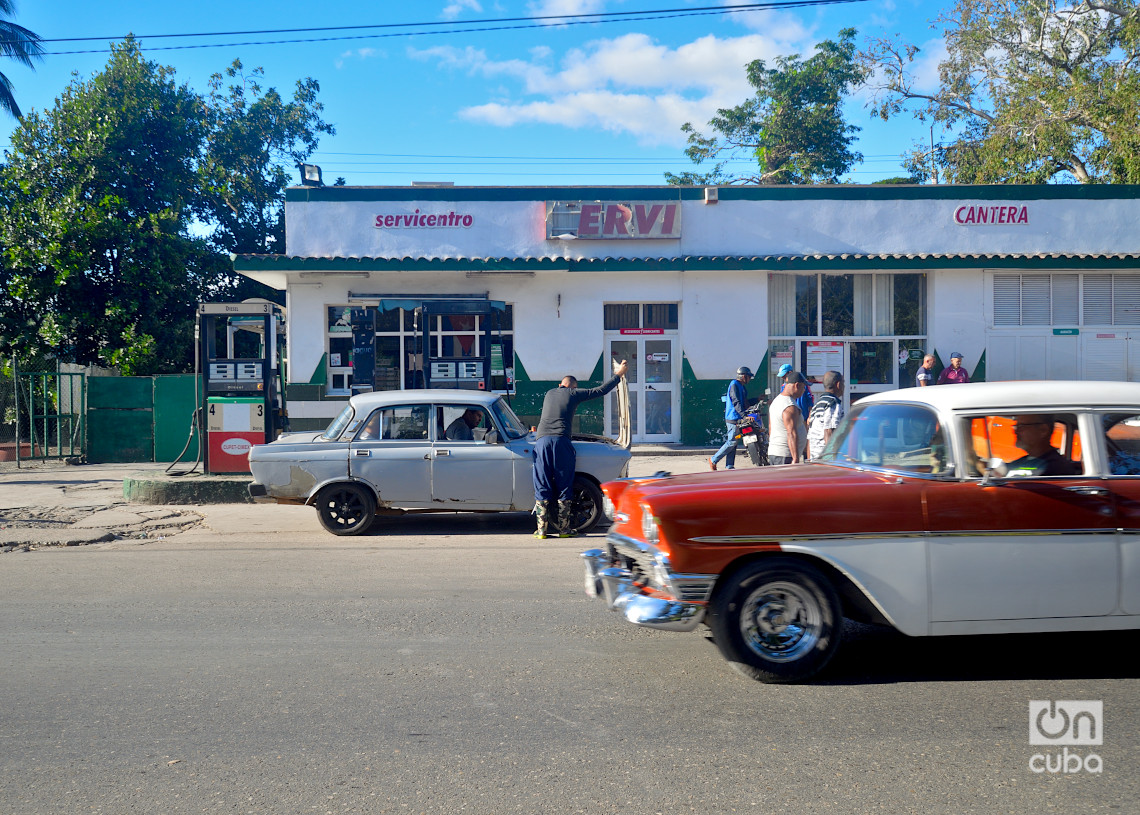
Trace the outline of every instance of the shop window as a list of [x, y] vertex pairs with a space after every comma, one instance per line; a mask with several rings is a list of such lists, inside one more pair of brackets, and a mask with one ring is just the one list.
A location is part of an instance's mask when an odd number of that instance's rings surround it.
[[626, 328], [640, 328], [640, 304], [604, 304], [604, 330], [618, 330]]
[[604, 304], [604, 330], [616, 330], [636, 328], [648, 328], [666, 330], [678, 330], [678, 305], [674, 303], [659, 303], [637, 304], [625, 303], [621, 304]]
[[649, 328], [658, 328], [668, 330], [676, 330], [678, 326], [678, 306], [674, 303], [644, 305], [644, 323], [642, 327]]
[[887, 274], [811, 275], [769, 274], [769, 335], [778, 337], [845, 336], [924, 336], [926, 331], [927, 294], [925, 274]]
[[892, 342], [851, 342], [850, 353], [850, 371], [849, 380], [852, 385], [861, 384], [892, 384], [895, 364]]
[[[855, 291], [853, 275], [823, 275], [821, 282], [821, 336], [851, 336], [855, 334], [854, 295]], [[858, 332], [865, 335], [870, 333], [871, 329], [869, 319], [864, 331]]]
[[[437, 315], [430, 334], [434, 351], [452, 356], [476, 356], [483, 354], [483, 320], [490, 320], [491, 342], [491, 381], [493, 391], [514, 392], [513, 305], [507, 304], [505, 311], [496, 311], [489, 315]], [[377, 390], [424, 388], [421, 313], [418, 309], [380, 309], [368, 306], [375, 313], [376, 327], [374, 375], [373, 387]], [[327, 311], [327, 394], [348, 395], [353, 383], [353, 337], [350, 319], [351, 306], [328, 306]]]
[[818, 322], [818, 275], [808, 275], [795, 277], [795, 324], [797, 336], [813, 336], [819, 333]]

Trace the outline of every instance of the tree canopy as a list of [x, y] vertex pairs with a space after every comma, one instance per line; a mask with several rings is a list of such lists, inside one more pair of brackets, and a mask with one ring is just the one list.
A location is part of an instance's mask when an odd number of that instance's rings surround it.
[[[746, 75], [756, 94], [735, 108], [720, 109], [708, 124], [714, 135], [704, 135], [687, 122], [681, 129], [688, 135], [687, 157], [696, 164], [714, 163], [707, 172], [665, 173], [668, 184], [801, 184], [834, 183], [863, 157], [851, 149], [859, 128], [846, 122], [842, 109], [844, 100], [863, 79], [863, 69], [856, 63], [855, 29], [841, 29], [837, 41], [827, 40], [818, 44], [813, 55], [804, 61], [798, 54], [777, 58], [775, 68], [768, 68], [762, 59], [747, 64]], [[756, 171], [740, 174], [726, 171], [727, 162], [742, 158], [756, 162]]]
[[931, 92], [920, 88], [914, 71], [921, 49], [890, 39], [876, 39], [859, 58], [871, 77], [874, 111], [886, 121], [906, 111], [943, 128], [950, 138], [937, 150], [917, 146], [905, 162], [910, 173], [926, 178], [937, 172], [939, 179], [954, 183], [1041, 183], [1073, 180], [1086, 183], [1140, 183], [1140, 3], [1136, 0], [1061, 2], [1054, 0], [958, 0], [952, 10], [933, 21], [945, 26], [947, 55], [938, 66], [939, 86]]
[[[333, 130], [319, 119], [315, 81], [303, 81], [304, 93], [284, 119], [276, 118], [286, 106], [274, 90], [252, 90], [256, 100], [247, 108], [206, 99], [175, 79], [173, 69], [145, 60], [135, 40], [115, 45], [106, 68], [88, 80], [74, 79], [49, 111], [28, 113], [13, 133], [11, 148], [0, 171], [0, 327], [0, 354], [49, 349], [60, 360], [118, 366], [125, 374], [168, 373], [190, 370], [196, 303], [279, 294], [233, 274], [227, 251], [281, 251], [279, 214], [288, 177], [280, 162], [312, 152], [318, 133]], [[264, 122], [250, 110], [268, 107]]]
[[[40, 37], [29, 30], [12, 22], [9, 18], [15, 14], [15, 3], [11, 0], [0, 0], [0, 56], [13, 59], [28, 67], [32, 67], [34, 61], [42, 58], [43, 51]], [[14, 117], [19, 118], [22, 114], [14, 95], [11, 83], [7, 76], [0, 72], [0, 107]]]

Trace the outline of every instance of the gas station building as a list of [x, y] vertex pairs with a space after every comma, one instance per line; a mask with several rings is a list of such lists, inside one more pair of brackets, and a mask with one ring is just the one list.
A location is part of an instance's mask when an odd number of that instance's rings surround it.
[[[1140, 186], [1088, 186], [518, 187], [413, 186], [407, 187], [297, 187], [287, 190], [285, 254], [234, 256], [235, 271], [286, 292], [287, 406], [292, 430], [323, 428], [353, 392], [364, 390], [467, 387], [503, 391], [526, 423], [536, 423], [544, 392], [570, 373], [585, 387], [605, 381], [612, 358], [629, 359], [633, 442], [708, 444], [723, 438], [723, 392], [739, 365], [756, 371], [750, 395], [775, 387], [775, 370], [788, 361], [818, 385], [826, 369], [844, 372], [849, 402], [869, 393], [911, 386], [924, 353], [935, 354], [939, 371], [958, 352], [973, 380], [1042, 379], [1135, 380], [1140, 376], [1140, 269]], [[581, 406], [580, 430], [617, 435], [613, 396]]]

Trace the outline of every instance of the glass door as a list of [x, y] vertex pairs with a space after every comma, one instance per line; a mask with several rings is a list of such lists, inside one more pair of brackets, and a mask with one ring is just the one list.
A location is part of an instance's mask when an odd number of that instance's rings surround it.
[[[679, 403], [677, 337], [661, 335], [632, 337], [626, 336], [606, 338], [607, 359], [628, 360], [627, 379], [630, 393], [631, 437], [633, 442], [647, 442], [668, 443], [677, 441], [679, 433]], [[605, 418], [608, 434], [616, 437], [618, 430], [617, 396], [611, 393], [606, 399]]]

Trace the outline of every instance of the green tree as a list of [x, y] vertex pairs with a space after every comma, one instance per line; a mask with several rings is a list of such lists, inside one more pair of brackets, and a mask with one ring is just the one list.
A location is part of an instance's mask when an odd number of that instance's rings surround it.
[[[720, 110], [708, 123], [714, 135], [703, 135], [690, 122], [681, 127], [688, 137], [687, 157], [697, 165], [712, 161], [712, 169], [706, 172], [665, 173], [668, 184], [801, 184], [834, 183], [863, 157], [851, 149], [859, 127], [847, 124], [841, 109], [845, 98], [865, 78], [856, 60], [855, 29], [841, 29], [838, 40], [820, 42], [811, 58], [802, 61], [798, 54], [777, 58], [775, 68], [768, 68], [761, 59], [746, 65], [747, 78], [756, 95], [734, 108]], [[726, 172], [727, 162], [743, 158], [756, 161], [756, 171], [738, 175]]]
[[885, 121], [908, 110], [921, 120], [939, 124], [952, 136], [935, 151], [917, 145], [906, 160], [907, 170], [928, 179], [935, 173], [950, 183], [1043, 183], [1070, 180], [1086, 183], [1140, 183], [1140, 7], [1137, 0], [1109, 2], [1057, 2], [1053, 0], [958, 0], [952, 11], [933, 21], [945, 26], [947, 56], [939, 65], [939, 87], [928, 93], [918, 87], [914, 72], [919, 49], [892, 39], [873, 40], [859, 58], [872, 77], [873, 109]]
[[[317, 146], [320, 133], [335, 135], [335, 129], [321, 118], [322, 105], [316, 100], [320, 85], [311, 78], [297, 81], [291, 101], [286, 102], [274, 88], [262, 89], [263, 69], [257, 68], [245, 74], [240, 60], [236, 60], [223, 74], [214, 74], [210, 80], [210, 91], [206, 100], [208, 133], [205, 159], [201, 168], [206, 218], [216, 225], [212, 243], [225, 252], [246, 253], [283, 253], [285, 244], [284, 191], [296, 166], [307, 161]], [[225, 88], [226, 79], [237, 81]]]
[[[50, 110], [26, 116], [12, 136], [12, 146], [0, 168], [0, 353], [46, 349], [62, 360], [118, 366], [125, 373], [164, 373], [190, 370], [193, 357], [193, 323], [198, 302], [232, 301], [257, 296], [280, 300], [282, 294], [234, 273], [228, 252], [283, 251], [283, 202], [289, 162], [312, 153], [319, 134], [334, 131], [320, 119], [314, 80], [300, 81], [292, 103], [252, 83], [221, 93], [219, 80], [208, 99], [175, 82], [172, 69], [144, 60], [135, 41], [115, 45], [106, 68], [85, 82], [76, 77]], [[240, 74], [240, 63], [233, 64], [230, 77]]]
[[[34, 60], [42, 59], [43, 51], [40, 37], [29, 30], [8, 20], [15, 14], [15, 3], [11, 0], [0, 0], [0, 56], [13, 59], [28, 67], [32, 67]], [[22, 114], [20, 108], [15, 99], [10, 81], [4, 74], [0, 72], [0, 107], [18, 120]]]
[[0, 242], [7, 266], [6, 297], [19, 303], [16, 334], [27, 340], [27, 319], [32, 317], [39, 342], [53, 349], [59, 359], [121, 366], [126, 374], [177, 371], [191, 355], [192, 319], [214, 253], [188, 233], [189, 218], [197, 187], [196, 165], [205, 133], [201, 99], [188, 88], [174, 83], [171, 69], [144, 60], [135, 42], [130, 39], [114, 47], [106, 70], [85, 82], [75, 78], [49, 111], [28, 113], [14, 132], [0, 180]]

